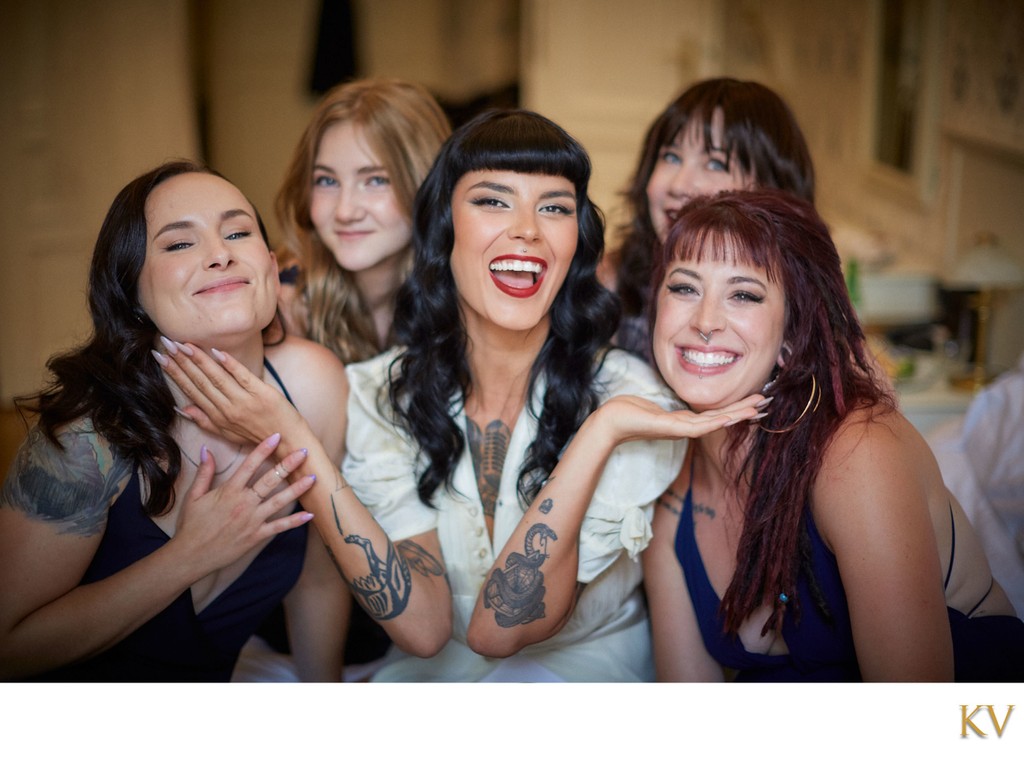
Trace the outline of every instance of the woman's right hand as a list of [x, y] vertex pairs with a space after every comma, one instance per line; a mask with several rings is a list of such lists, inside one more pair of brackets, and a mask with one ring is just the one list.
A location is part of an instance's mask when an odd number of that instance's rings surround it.
[[287, 484], [288, 475], [302, 464], [307, 454], [303, 451], [296, 451], [283, 458], [274, 468], [254, 480], [257, 469], [272, 455], [281, 437], [275, 434], [262, 441], [244, 460], [227, 481], [211, 490], [215, 469], [214, 458], [207, 453], [187, 494], [172, 543], [183, 548], [194, 565], [198, 578], [231, 564], [258, 545], [277, 534], [300, 526], [312, 519], [312, 513], [301, 511], [274, 518], [278, 513], [305, 493], [316, 480], [312, 475], [298, 479], [294, 484]]

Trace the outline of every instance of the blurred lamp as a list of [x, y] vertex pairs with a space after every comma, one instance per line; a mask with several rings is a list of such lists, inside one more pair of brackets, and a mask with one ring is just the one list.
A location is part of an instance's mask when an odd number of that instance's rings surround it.
[[977, 315], [977, 326], [973, 367], [966, 376], [954, 380], [955, 385], [975, 391], [980, 390], [991, 378], [987, 373], [988, 340], [994, 295], [998, 290], [1011, 290], [1024, 287], [1024, 269], [998, 241], [994, 234], [988, 232], [977, 235], [973, 246], [959, 256], [952, 274], [947, 280], [946, 287], [951, 290], [978, 291], [970, 303]]

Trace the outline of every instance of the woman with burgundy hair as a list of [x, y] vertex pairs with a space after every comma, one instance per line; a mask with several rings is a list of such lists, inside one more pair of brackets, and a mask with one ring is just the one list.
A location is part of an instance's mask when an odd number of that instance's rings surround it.
[[740, 680], [790, 681], [813, 680], [1020, 680], [1024, 671], [1024, 626], [991, 573], [984, 552], [960, 506], [944, 484], [933, 454], [917, 430], [900, 414], [885, 382], [877, 377], [844, 284], [839, 257], [822, 221], [809, 202], [778, 190], [734, 191], [696, 199], [681, 210], [652, 273], [652, 353], [663, 379], [693, 411], [718, 408], [758, 390], [771, 399], [762, 418], [716, 431], [692, 442], [677, 479], [657, 503], [651, 544], [644, 554], [645, 582], [651, 609], [656, 666], [660, 680], [721, 680], [728, 672]]

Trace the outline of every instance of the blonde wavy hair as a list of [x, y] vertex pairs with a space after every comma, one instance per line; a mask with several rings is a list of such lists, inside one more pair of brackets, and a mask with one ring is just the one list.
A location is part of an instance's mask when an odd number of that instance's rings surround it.
[[[399, 207], [410, 220], [416, 191], [428, 172], [437, 153], [451, 130], [447, 117], [431, 94], [419, 84], [393, 79], [363, 79], [336, 86], [322, 97], [296, 148], [274, 206], [284, 237], [279, 256], [282, 262], [295, 261], [299, 266], [297, 285], [308, 310], [305, 321], [305, 336], [331, 349], [344, 363], [360, 361], [379, 354], [376, 331], [368, 310], [349, 272], [338, 264], [332, 252], [324, 245], [311, 222], [310, 211], [314, 162], [324, 131], [338, 123], [350, 123], [361, 128], [365, 140], [387, 171]], [[403, 255], [406, 272], [411, 264], [411, 244]]]

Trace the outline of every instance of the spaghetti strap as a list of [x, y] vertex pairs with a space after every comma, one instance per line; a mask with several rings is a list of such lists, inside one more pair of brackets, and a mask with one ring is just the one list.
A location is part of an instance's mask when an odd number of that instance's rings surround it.
[[955, 553], [955, 543], [956, 539], [955, 530], [955, 522], [951, 503], [949, 503], [949, 507], [951, 522], [951, 539], [950, 558], [946, 577], [944, 583], [944, 592], [948, 587], [952, 575]]
[[280, 387], [289, 403], [295, 406], [294, 402], [292, 399], [280, 377], [269, 361], [264, 357], [263, 363], [268, 372], [269, 372]]
[[987, 591], [974, 607], [966, 614], [969, 619], [973, 614], [981, 605], [987, 598], [991, 592], [994, 586], [994, 576], [990, 581], [990, 585]]

